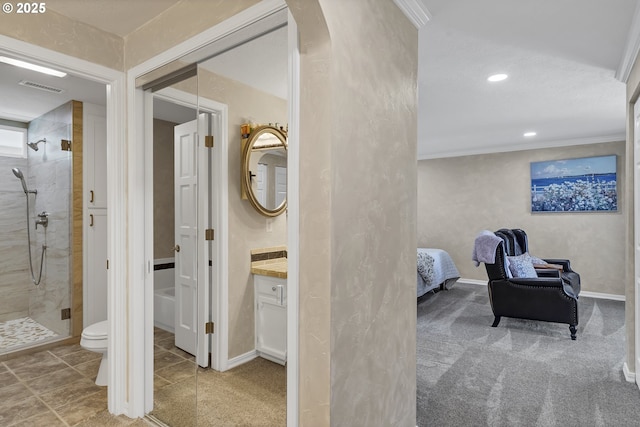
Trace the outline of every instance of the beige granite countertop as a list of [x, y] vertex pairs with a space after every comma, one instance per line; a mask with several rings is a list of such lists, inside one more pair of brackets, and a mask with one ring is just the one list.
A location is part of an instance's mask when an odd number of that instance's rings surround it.
[[273, 277], [282, 278], [287, 278], [287, 257], [280, 257], [282, 258], [277, 258], [251, 262], [251, 273]]

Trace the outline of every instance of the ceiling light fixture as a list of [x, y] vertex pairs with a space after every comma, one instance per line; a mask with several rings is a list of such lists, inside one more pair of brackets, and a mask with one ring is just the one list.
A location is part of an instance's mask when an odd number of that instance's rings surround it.
[[508, 78], [508, 75], [506, 74], [495, 74], [490, 76], [489, 76], [487, 80], [490, 82], [497, 82], [502, 81]]
[[522, 135], [525, 137], [532, 137], [538, 135], [536, 134], [538, 133], [530, 131], [532, 132], [527, 132]]
[[65, 77], [67, 74], [63, 72], [49, 68], [33, 64], [12, 58], [0, 56], [0, 62], [19, 67], [42, 73], [58, 77]]

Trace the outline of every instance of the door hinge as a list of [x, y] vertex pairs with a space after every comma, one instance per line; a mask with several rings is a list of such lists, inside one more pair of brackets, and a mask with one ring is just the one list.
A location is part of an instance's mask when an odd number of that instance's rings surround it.
[[61, 310], [61, 320], [71, 319], [71, 312], [70, 308], [66, 308]]
[[212, 135], [209, 135], [205, 136], [205, 147], [208, 148], [213, 148], [214, 146], [214, 138]]
[[205, 333], [208, 334], [213, 334], [214, 332], [214, 322], [208, 322], [206, 323], [205, 324]]
[[214, 240], [214, 229], [206, 229], [205, 232], [205, 240], [210, 241]]
[[72, 147], [71, 142], [70, 140], [63, 140], [65, 139], [61, 140], [61, 150], [64, 151], [72, 151]]

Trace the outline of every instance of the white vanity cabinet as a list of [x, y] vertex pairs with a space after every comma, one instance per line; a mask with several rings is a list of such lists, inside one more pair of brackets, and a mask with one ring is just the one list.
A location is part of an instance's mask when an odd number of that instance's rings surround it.
[[256, 350], [259, 356], [280, 364], [285, 364], [287, 355], [287, 302], [286, 279], [254, 274], [255, 305], [255, 342]]

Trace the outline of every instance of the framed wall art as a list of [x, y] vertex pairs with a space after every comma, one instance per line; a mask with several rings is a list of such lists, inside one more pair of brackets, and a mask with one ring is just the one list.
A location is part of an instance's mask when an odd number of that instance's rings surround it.
[[537, 162], [531, 162], [531, 212], [592, 212], [597, 211], [614, 212], [618, 210], [617, 184], [617, 156], [613, 155]]

